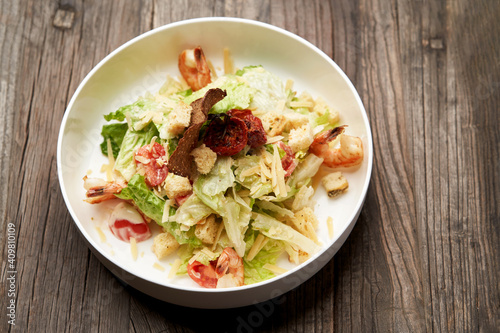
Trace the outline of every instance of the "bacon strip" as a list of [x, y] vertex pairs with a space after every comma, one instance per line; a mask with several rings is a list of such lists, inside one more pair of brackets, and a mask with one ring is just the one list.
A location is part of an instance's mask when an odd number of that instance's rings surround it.
[[183, 137], [179, 141], [178, 145], [171, 156], [168, 162], [167, 167], [169, 171], [179, 176], [191, 178], [194, 170], [193, 156], [190, 155], [191, 151], [195, 148], [198, 141], [199, 133], [203, 124], [208, 119], [208, 113], [212, 107], [226, 96], [226, 92], [218, 88], [208, 90], [204, 97], [197, 100], [191, 103], [192, 109], [191, 123], [185, 132]]

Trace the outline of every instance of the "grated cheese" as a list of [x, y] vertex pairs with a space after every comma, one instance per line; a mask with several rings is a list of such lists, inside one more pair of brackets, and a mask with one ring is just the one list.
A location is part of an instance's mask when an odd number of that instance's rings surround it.
[[136, 239], [133, 237], [130, 238], [130, 242], [132, 258], [134, 261], [137, 260], [138, 255], [137, 244]]
[[162, 223], [169, 222], [170, 216], [169, 214], [170, 210], [171, 203], [170, 200], [166, 200], [165, 202], [164, 209], [162, 217]]
[[246, 177], [256, 174], [261, 169], [260, 164], [259, 166], [255, 166], [241, 172], [240, 176], [240, 180], [242, 180]]
[[99, 236], [101, 242], [106, 242], [106, 237], [105, 235], [99, 226], [96, 226], [95, 228]]
[[294, 82], [293, 80], [289, 79], [287, 79], [285, 87], [285, 91], [288, 90], [292, 90]]
[[263, 269], [264, 268], [274, 273], [279, 275], [280, 274], [287, 273], [285, 272], [289, 271], [281, 267], [267, 263], [263, 265]]
[[217, 244], [224, 228], [224, 223], [221, 222], [218, 228], [214, 243], [213, 244], [211, 250], [214, 251], [215, 251]]
[[158, 270], [163, 272], [164, 270], [165, 272], [165, 267], [161, 265], [156, 262], [153, 264], [153, 268], [157, 269]]
[[285, 138], [283, 136], [279, 136], [269, 137], [268, 135], [266, 144], [270, 144], [280, 141]]
[[224, 73], [227, 74], [234, 74], [234, 65], [233, 60], [230, 54], [230, 52], [228, 48], [224, 48], [223, 52], [224, 54]]
[[250, 261], [254, 259], [256, 255], [257, 255], [267, 242], [269, 239], [262, 234], [260, 232], [259, 234], [255, 240], [254, 243], [248, 253], [246, 260]]
[[182, 262], [180, 259], [176, 259], [172, 265], [172, 266], [169, 272], [168, 277], [170, 279], [174, 278], [178, 270], [179, 269]]
[[211, 61], [207, 59], [207, 64], [211, 73], [212, 79], [215, 80], [218, 78], [217, 75], [217, 74], [213, 65]]
[[290, 102], [290, 107], [295, 108], [310, 108], [314, 107], [314, 103], [307, 101], [294, 101]]
[[329, 216], [327, 219], [327, 223], [329, 238], [332, 239], [334, 235], [333, 225], [333, 221], [332, 217]]
[[114, 179], [112, 171], [113, 171], [114, 166], [115, 162], [112, 150], [111, 142], [109, 138], [107, 138], [107, 150], [109, 163], [107, 166], [106, 174], [108, 182], [109, 181], [113, 181]]

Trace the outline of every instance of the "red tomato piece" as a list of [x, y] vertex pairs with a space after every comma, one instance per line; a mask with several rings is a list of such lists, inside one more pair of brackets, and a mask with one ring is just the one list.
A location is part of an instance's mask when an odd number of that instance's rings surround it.
[[212, 261], [209, 265], [204, 265], [197, 261], [192, 262], [194, 263], [188, 264], [187, 268], [187, 272], [191, 279], [201, 286], [207, 288], [216, 288], [218, 279], [215, 269], [216, 261]]
[[180, 196], [175, 197], [175, 202], [176, 200], [177, 206], [179, 206], [180, 207], [192, 194], [192, 192], [186, 195]]
[[244, 121], [236, 117], [225, 117], [225, 120], [217, 119], [212, 120], [207, 129], [204, 140], [205, 145], [210, 148], [219, 155], [224, 156], [231, 156], [236, 154], [242, 150], [246, 146], [248, 139], [248, 130]]
[[283, 169], [285, 172], [285, 177], [287, 177], [291, 175], [298, 163], [296, 160], [292, 150], [289, 146], [280, 141], [278, 144], [279, 148], [280, 148], [285, 151], [285, 155], [281, 160], [282, 165]]
[[124, 219], [119, 220], [115, 220], [110, 226], [112, 233], [119, 239], [128, 243], [132, 237], [136, 239], [137, 243], [147, 239], [151, 237], [151, 233], [148, 225], [145, 221], [142, 223], [136, 224]]
[[167, 154], [163, 146], [156, 142], [152, 143], [139, 148], [135, 155], [135, 160], [136, 164], [141, 164], [144, 169], [145, 173], [145, 180], [148, 185], [152, 187], [159, 185], [164, 181], [167, 176], [168, 172], [167, 163], [163, 163], [163, 157]]
[[236, 117], [243, 120], [247, 126], [248, 132], [248, 140], [247, 144], [253, 148], [260, 146], [266, 143], [267, 139], [265, 130], [260, 119], [252, 114], [251, 110], [245, 109], [243, 110], [233, 109], [227, 112], [228, 116]]

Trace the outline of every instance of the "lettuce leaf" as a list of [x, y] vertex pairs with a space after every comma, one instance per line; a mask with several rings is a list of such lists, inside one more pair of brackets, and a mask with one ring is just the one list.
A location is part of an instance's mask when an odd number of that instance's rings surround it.
[[127, 112], [131, 117], [136, 117], [142, 112], [156, 108], [158, 104], [154, 99], [148, 98], [142, 98], [131, 104], [121, 107], [117, 110], [106, 115], [104, 115], [105, 120], [108, 121], [114, 120], [125, 121]]
[[[145, 182], [144, 176], [136, 174], [130, 180], [125, 188], [118, 194], [115, 195], [120, 199], [129, 200], [133, 200], [134, 204], [140, 209], [142, 213], [153, 220], [159, 225], [165, 228], [168, 232], [172, 234], [180, 244], [190, 244], [191, 246], [198, 247], [202, 245], [201, 241], [194, 235], [194, 226], [187, 231], [181, 231], [179, 223], [173, 222], [162, 223], [162, 220], [165, 201], [154, 194], [149, 188]], [[175, 214], [175, 209], [169, 212], [170, 216]]]
[[205, 87], [193, 93], [185, 98], [184, 103], [188, 104], [204, 96], [209, 89], [218, 88], [226, 91], [227, 95], [226, 97], [214, 105], [210, 111], [210, 113], [223, 113], [231, 109], [245, 109], [249, 107], [255, 90], [253, 89], [244, 81], [239, 76], [233, 75], [226, 75], [219, 78]]
[[263, 183], [261, 177], [255, 174], [248, 176], [243, 179], [240, 178], [241, 173], [260, 164], [260, 157], [253, 155], [247, 155], [247, 156], [237, 159], [235, 163], [236, 168], [234, 172], [236, 177], [235, 178], [236, 182], [242, 186], [250, 190], [250, 197], [256, 199], [261, 197], [272, 192], [272, 184], [268, 181]]
[[[275, 265], [278, 258], [284, 251], [284, 247], [281, 241], [271, 240], [267, 242], [267, 243], [251, 261], [244, 259], [244, 266], [245, 284], [251, 284], [260, 282], [271, 278], [275, 276], [274, 273], [262, 267], [267, 263]], [[250, 249], [258, 232], [251, 232], [250, 236], [246, 238], [247, 249]]]
[[144, 176], [137, 174], [131, 178], [126, 187], [122, 189], [121, 193], [115, 195], [119, 198], [126, 200], [133, 200], [135, 204], [145, 215], [158, 223], [161, 223], [162, 219], [165, 202], [151, 191], [145, 182]]
[[300, 233], [291, 227], [271, 217], [261, 214], [253, 213], [254, 220], [251, 225], [254, 229], [259, 231], [266, 236], [273, 239], [284, 241], [297, 246], [306, 253], [313, 254], [319, 250], [319, 246], [313, 241]]
[[214, 211], [200, 200], [196, 194], [192, 194], [177, 210], [175, 215], [170, 219], [186, 226], [192, 226], [194, 225], [214, 212]]
[[128, 182], [136, 172], [136, 169], [134, 159], [134, 154], [137, 149], [147, 144], [149, 144], [154, 136], [158, 136], [158, 132], [154, 124], [147, 125], [147, 127], [140, 131], [134, 131], [130, 129], [127, 130], [123, 138], [121, 146], [115, 162], [115, 170], [119, 171]]
[[107, 139], [109, 139], [111, 144], [112, 152], [115, 159], [118, 155], [124, 136], [128, 129], [128, 123], [114, 123], [112, 124], [103, 125], [102, 129], [101, 134], [103, 138], [103, 141], [100, 146], [103, 154], [107, 156], [108, 152]]

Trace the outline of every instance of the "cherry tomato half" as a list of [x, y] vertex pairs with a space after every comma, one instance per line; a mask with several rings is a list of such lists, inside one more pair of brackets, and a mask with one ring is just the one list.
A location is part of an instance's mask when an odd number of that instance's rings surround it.
[[215, 260], [208, 265], [204, 265], [197, 261], [195, 261], [187, 266], [187, 272], [191, 279], [201, 286], [207, 288], [216, 288], [218, 279], [215, 269], [215, 266], [217, 261]]
[[261, 121], [258, 117], [254, 116], [250, 110], [246, 109], [242, 110], [237, 109], [233, 109], [227, 112], [228, 116], [236, 117], [244, 121], [247, 127], [248, 131], [248, 140], [247, 144], [253, 148], [260, 146], [266, 143], [267, 139], [266, 134]]
[[204, 140], [205, 145], [207, 146], [220, 156], [231, 156], [236, 154], [242, 150], [246, 146], [248, 139], [248, 130], [244, 121], [236, 117], [230, 117], [226, 116], [224, 120], [215, 118], [210, 124], [207, 129]]
[[139, 148], [135, 155], [135, 160], [136, 164], [141, 164], [145, 171], [145, 180], [148, 185], [152, 187], [159, 185], [164, 181], [167, 176], [168, 172], [167, 164], [162, 162], [162, 158], [167, 154], [163, 146], [156, 142], [152, 143]]

